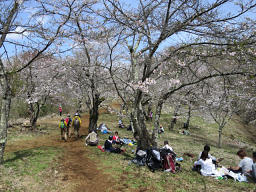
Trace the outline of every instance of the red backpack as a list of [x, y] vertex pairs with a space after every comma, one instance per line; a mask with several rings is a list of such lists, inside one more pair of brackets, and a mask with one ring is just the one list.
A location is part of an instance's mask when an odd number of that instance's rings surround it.
[[175, 164], [172, 154], [168, 153], [170, 154], [168, 154], [164, 156], [163, 167], [165, 170], [169, 170], [174, 173], [175, 173]]
[[68, 126], [69, 120], [68, 116], [65, 120], [65, 121], [67, 124]]

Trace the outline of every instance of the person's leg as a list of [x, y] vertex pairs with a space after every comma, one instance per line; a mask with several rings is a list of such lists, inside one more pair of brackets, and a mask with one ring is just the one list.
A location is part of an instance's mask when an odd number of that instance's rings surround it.
[[236, 173], [242, 173], [242, 169], [241, 168], [237, 170], [229, 169], [228, 170], [233, 172]]
[[88, 145], [93, 146], [97, 146], [98, 142], [89, 142]]
[[80, 128], [80, 127], [78, 127], [77, 132], [78, 139], [80, 136], [79, 132]]
[[63, 129], [61, 127], [61, 140], [63, 140]]
[[71, 129], [72, 131], [71, 126], [70, 124], [68, 134], [69, 134], [69, 138], [71, 138]]
[[192, 171], [196, 171], [196, 172], [200, 173], [201, 167], [201, 165], [196, 165], [198, 166], [194, 166], [192, 169]]
[[64, 140], [67, 141], [67, 129], [65, 129], [64, 132]]

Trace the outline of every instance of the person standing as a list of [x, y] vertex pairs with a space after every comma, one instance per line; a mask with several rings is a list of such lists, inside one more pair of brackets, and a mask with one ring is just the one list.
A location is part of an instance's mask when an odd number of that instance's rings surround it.
[[149, 114], [149, 118], [151, 122], [153, 118], [153, 113], [152, 110]]
[[62, 108], [63, 107], [59, 106], [59, 115], [62, 116]]
[[79, 131], [81, 124], [81, 120], [78, 113], [76, 113], [72, 121], [72, 124], [74, 128], [74, 132], [75, 132], [77, 138], [79, 138]]
[[71, 135], [71, 131], [70, 127], [72, 122], [72, 117], [71, 119], [70, 114], [68, 114], [67, 119], [66, 117], [65, 121], [67, 125], [67, 132], [69, 139]]
[[63, 117], [60, 121], [59, 126], [61, 133], [61, 139], [67, 141], [67, 124], [64, 119]]

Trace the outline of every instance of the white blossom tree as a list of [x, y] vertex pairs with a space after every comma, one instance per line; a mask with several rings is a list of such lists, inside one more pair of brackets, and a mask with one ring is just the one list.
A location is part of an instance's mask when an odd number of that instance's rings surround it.
[[[181, 81], [175, 75], [175, 71], [173, 71], [173, 76], [170, 80], [170, 86], [164, 89], [163, 93], [159, 95], [156, 107], [155, 118], [155, 130], [152, 135], [145, 125], [143, 111], [142, 103], [145, 93], [148, 94], [151, 85], [156, 84], [162, 71], [166, 66], [181, 65], [186, 65], [191, 62], [194, 63], [200, 60], [209, 63], [209, 58], [213, 57], [213, 50], [224, 50], [229, 53], [229, 47], [237, 47], [240, 42], [242, 45], [255, 43], [255, 36], [253, 32], [254, 20], [247, 20], [243, 15], [255, 8], [255, 1], [241, 1], [231, 2], [227, 0], [216, 0], [211, 2], [178, 0], [174, 1], [136, 1], [132, 6], [122, 1], [104, 0], [105, 10], [101, 15], [109, 24], [118, 27], [123, 30], [123, 38], [127, 39], [128, 46], [127, 53], [124, 58], [129, 58], [130, 73], [131, 79], [128, 83], [133, 92], [134, 96], [132, 100], [133, 104], [131, 117], [135, 130], [139, 148], [145, 149], [152, 145], [156, 146], [156, 134], [159, 124], [160, 117], [163, 104], [171, 95], [185, 87], [196, 84], [208, 79], [218, 76], [224, 76], [238, 74], [244, 74], [244, 71], [234, 71], [230, 72], [223, 69], [221, 71], [210, 69], [212, 70], [202, 74], [192, 68], [187, 70], [194, 74], [193, 78]], [[180, 56], [183, 50], [193, 53], [192, 58], [183, 62]], [[227, 4], [231, 4], [237, 7], [237, 11], [231, 13], [222, 11]], [[169, 47], [169, 41], [173, 45], [171, 49], [164, 50], [164, 47]], [[185, 37], [183, 42], [178, 40], [179, 35]], [[119, 76], [113, 75], [117, 81], [123, 78]], [[198, 58], [196, 50], [202, 49]], [[202, 50], [209, 47], [209, 52]], [[246, 23], [246, 27], [242, 26]], [[123, 83], [128, 84], [124, 80]]]
[[[12, 76], [20, 72], [29, 66], [41, 56], [44, 52], [49, 51], [52, 53], [58, 52], [58, 46], [61, 42], [54, 44], [59, 37], [63, 35], [63, 28], [70, 18], [70, 13], [72, 12], [75, 5], [75, 0], [67, 1], [69, 0], [51, 1], [51, 2], [42, 0], [34, 1], [13, 0], [9, 1], [5, 0], [0, 2], [1, 11], [0, 12], [0, 58], [1, 90], [2, 90], [1, 99], [0, 139], [0, 163], [3, 163], [3, 158], [5, 147], [7, 140], [7, 129], [11, 98], [11, 86]], [[26, 51], [30, 51], [35, 53], [31, 59], [19, 65], [19, 68], [13, 68], [13, 64], [9, 58], [15, 53], [19, 54]]]

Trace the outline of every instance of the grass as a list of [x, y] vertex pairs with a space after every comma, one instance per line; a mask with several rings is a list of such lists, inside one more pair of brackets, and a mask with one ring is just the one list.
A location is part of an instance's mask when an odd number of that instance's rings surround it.
[[49, 167], [53, 160], [56, 158], [57, 154], [61, 152], [61, 150], [57, 148], [49, 147], [38, 147], [40, 148], [36, 148], [19, 151], [15, 152], [7, 153], [6, 155], [6, 159], [4, 165], [5, 168], [10, 168], [14, 171], [16, 175], [21, 176], [27, 175], [34, 176], [35, 176], [42, 171]]
[[[91, 158], [99, 162], [99, 169], [103, 170], [106, 174], [112, 175], [116, 182], [114, 190], [129, 191], [168, 191], [183, 192], [187, 191], [191, 192], [206, 191], [226, 191], [249, 191], [254, 192], [256, 189], [256, 185], [251, 183], [239, 183], [232, 180], [219, 180], [209, 177], [204, 177], [190, 170], [195, 160], [183, 155], [186, 152], [194, 154], [197, 158], [197, 154], [202, 151], [203, 147], [206, 143], [211, 145], [211, 154], [217, 157], [224, 157], [222, 164], [227, 167], [238, 164], [239, 160], [235, 154], [239, 147], [227, 144], [229, 143], [225, 141], [222, 149], [217, 148], [217, 139], [218, 133], [216, 125], [210, 122], [207, 122], [198, 116], [191, 119], [191, 136], [185, 136], [178, 133], [179, 129], [182, 128], [182, 120], [181, 118], [175, 127], [175, 131], [171, 132], [167, 131], [158, 138], [160, 145], [162, 144], [164, 140], [169, 140], [170, 144], [174, 149], [178, 156], [183, 156], [184, 160], [181, 164], [182, 168], [181, 172], [175, 174], [160, 172], [151, 173], [146, 167], [138, 167], [130, 162], [130, 161], [134, 155], [131, 150], [136, 150], [136, 146], [130, 147], [126, 146], [126, 155], [121, 155], [104, 153], [94, 147], [90, 147], [91, 153]], [[99, 119], [99, 123], [104, 122], [110, 127], [113, 132], [118, 130], [120, 137], [132, 137], [132, 133], [127, 131], [124, 129], [119, 129], [117, 125], [118, 117], [110, 114], [102, 114]], [[237, 124], [237, 122], [231, 122], [227, 125], [223, 140], [226, 140], [229, 136], [231, 130], [233, 135], [236, 139], [246, 138], [246, 135], [242, 135], [242, 130], [236, 130]], [[169, 115], [163, 114], [161, 118], [161, 124], [165, 127], [167, 127], [169, 120]], [[109, 135], [100, 135], [100, 143], [102, 146]], [[128, 119], [123, 119], [124, 125], [128, 125]], [[148, 127], [153, 127], [153, 123], [147, 123]], [[249, 143], [254, 147], [255, 147], [255, 144]]]
[[[12, 152], [5, 152], [5, 161], [3, 165], [0, 165], [0, 192], [4, 191], [8, 191], [12, 192], [17, 191], [17, 192], [22, 191], [45, 191], [45, 188], [53, 190], [54, 186], [48, 186], [47, 179], [51, 177], [50, 174], [55, 167], [57, 167], [57, 159], [62, 153], [62, 149], [54, 147], [38, 147], [34, 148]], [[11, 135], [11, 139], [9, 138], [10, 142], [22, 141], [25, 142], [28, 140], [35, 138], [35, 136], [29, 134], [25, 134], [15, 139], [15, 135]]]
[[[159, 145], [162, 145], [164, 140], [168, 140], [170, 144], [179, 157], [181, 156], [185, 159], [181, 163], [182, 171], [178, 173], [174, 174], [157, 171], [154, 173], [150, 172], [146, 167], [139, 167], [129, 162], [134, 156], [133, 151], [136, 151], [136, 145], [132, 146], [125, 146], [127, 152], [123, 155], [120, 155], [108, 153], [104, 153], [95, 147], [88, 147], [90, 151], [90, 158], [97, 162], [98, 169], [102, 170], [104, 173], [109, 174], [115, 183], [110, 191], [152, 191], [185, 192], [212, 191], [216, 192], [239, 191], [255, 192], [256, 188], [256, 184], [246, 183], [239, 183], [232, 180], [215, 180], [214, 178], [204, 177], [190, 170], [195, 160], [183, 155], [186, 152], [196, 155], [201, 152], [203, 147], [206, 143], [211, 145], [211, 154], [217, 157], [224, 157], [222, 164], [227, 167], [236, 164], [240, 161], [235, 154], [239, 147], [231, 144], [232, 138], [250, 144], [254, 149], [256, 144], [251, 142], [243, 131], [244, 127], [237, 119], [230, 121], [224, 129], [223, 137], [224, 143], [223, 148], [217, 148], [217, 142], [218, 132], [216, 124], [205, 120], [200, 117], [192, 117], [191, 121], [190, 136], [186, 136], [179, 134], [185, 119], [179, 119], [172, 133], [167, 130], [171, 115], [167, 114], [162, 114], [161, 119], [161, 123], [165, 128], [166, 132], [158, 137]], [[15, 192], [24, 191], [59, 191], [54, 186], [51, 175], [58, 165], [55, 159], [62, 154], [62, 149], [53, 147], [40, 147], [35, 148], [6, 153], [6, 161], [4, 165], [0, 166], [0, 192], [5, 191]], [[117, 115], [104, 113], [100, 115], [98, 124], [104, 122], [113, 132], [118, 130], [120, 137], [124, 137], [133, 138], [132, 133], [118, 127], [118, 119]], [[13, 131], [8, 136], [8, 143], [24, 142], [43, 136], [38, 133], [23, 133]], [[58, 135], [58, 130], [56, 127], [57, 120], [52, 119], [41, 124], [41, 129], [46, 132]], [[102, 146], [109, 135], [100, 135], [100, 143]], [[153, 129], [153, 122], [147, 122], [147, 128]], [[129, 125], [129, 120], [125, 117], [123, 121], [125, 125]]]

